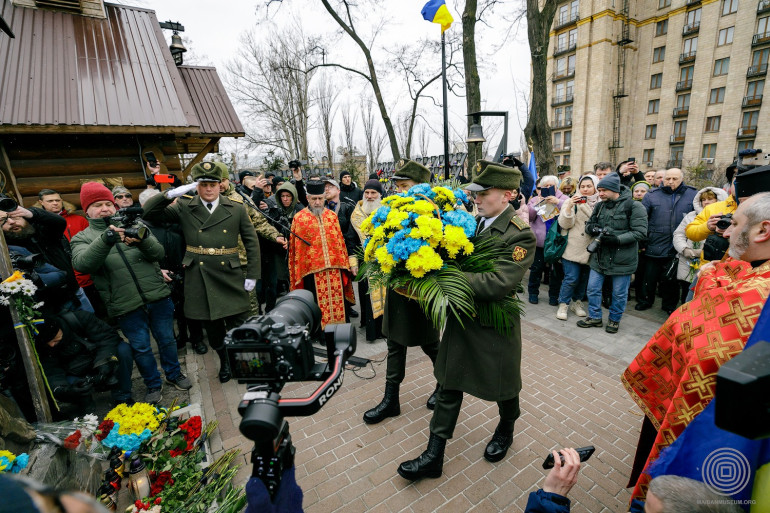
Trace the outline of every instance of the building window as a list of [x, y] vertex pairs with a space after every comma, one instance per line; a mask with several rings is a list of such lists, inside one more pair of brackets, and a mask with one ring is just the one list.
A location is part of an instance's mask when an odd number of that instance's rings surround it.
[[756, 33], [762, 35], [766, 35], [770, 30], [770, 26], [768, 25], [768, 21], [770, 17], [763, 17], [758, 19], [757, 24], [757, 29]]
[[686, 94], [678, 95], [677, 98], [677, 108], [681, 110], [689, 110], [689, 106], [690, 98], [691, 97], [690, 92]]
[[566, 126], [571, 126], [572, 120], [572, 115], [573, 107], [574, 106], [570, 105], [565, 107], [565, 122]]
[[691, 26], [692, 27], [699, 26], [701, 19], [701, 8], [696, 9], [686, 13], [685, 25]]
[[685, 66], [687, 67], [682, 67], [680, 71], [680, 81], [685, 82], [690, 81], [693, 79], [694, 71], [694, 66]]
[[571, 131], [566, 131], [565, 130], [563, 139], [564, 143], [564, 149], [567, 150], [571, 147]]
[[748, 111], [743, 113], [741, 128], [750, 129], [754, 129], [757, 127], [758, 117], [759, 111]]
[[674, 124], [674, 136], [679, 138], [683, 138], [686, 134], [687, 128], [687, 120], [677, 121]]
[[747, 85], [747, 92], [746, 94], [747, 98], [754, 100], [762, 99], [764, 84], [764, 80], [758, 80], [760, 81], [749, 82]]
[[662, 73], [658, 73], [651, 76], [650, 87], [650, 89], [656, 89], [661, 88], [662, 82]]
[[653, 162], [654, 158], [654, 149], [646, 149], [644, 150], [643, 151], [643, 160], [646, 162]]
[[719, 31], [718, 36], [718, 46], [721, 46], [731, 44], [733, 41], [734, 27], [728, 27]]
[[698, 38], [694, 36], [693, 38], [685, 39], [683, 45], [683, 53], [689, 55], [694, 54], [697, 50], [697, 46]]
[[714, 159], [716, 154], [716, 150], [717, 144], [713, 143], [714, 144], [705, 144], [703, 145], [701, 158], [705, 159], [706, 158]]
[[707, 117], [706, 122], [705, 132], [718, 132], [720, 128], [721, 120], [721, 116], [713, 116], [711, 117]]
[[671, 160], [675, 162], [671, 163], [677, 166], [677, 167], [681, 165], [682, 161], [683, 153], [683, 146], [671, 146]]
[[719, 104], [724, 102], [725, 87], [711, 89], [709, 100], [709, 104]]
[[752, 57], [752, 66], [759, 68], [764, 65], [767, 65], [768, 61], [768, 57], [770, 56], [770, 49], [766, 48], [765, 49], [754, 51]]
[[671, 5], [671, 0], [659, 0], [659, 9], [663, 8], [668, 7]]
[[570, 165], [570, 155], [564, 155], [563, 160], [563, 165], [567, 166]]
[[560, 132], [555, 132], [553, 135], [554, 139], [553, 140], [553, 147], [554, 151], [560, 151], [561, 149], [562, 133]]
[[660, 102], [659, 98], [654, 100], [650, 100], [648, 103], [648, 107], [647, 114], [657, 114], [659, 111], [659, 106]]
[[655, 32], [655, 36], [659, 36], [667, 34], [668, 24], [668, 19], [664, 20], [663, 20], [656, 23]]
[[739, 152], [746, 149], [753, 149], [755, 144], [755, 140], [744, 140], [738, 142], [738, 152]]
[[654, 49], [652, 62], [654, 63], [661, 62], [665, 59], [665, 46], [663, 46]]
[[728, 74], [729, 70], [730, 57], [719, 59], [715, 61], [713, 75], [715, 76], [719, 76]]
[[559, 155], [555, 155], [554, 157], [555, 165], [558, 166], [560, 165], [560, 160], [561, 160]]
[[722, 15], [726, 15], [731, 14], [737, 12], [738, 6], [738, 0], [723, 0], [723, 4]]
[[657, 125], [655, 124], [651, 124], [653, 125], [647, 125], [645, 129], [645, 139], [655, 139], [656, 137]]

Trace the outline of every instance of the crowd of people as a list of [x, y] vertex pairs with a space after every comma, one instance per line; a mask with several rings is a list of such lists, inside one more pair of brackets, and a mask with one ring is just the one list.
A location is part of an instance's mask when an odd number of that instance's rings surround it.
[[[465, 393], [497, 403], [501, 419], [482, 456], [491, 463], [503, 460], [512, 444], [521, 386], [521, 322], [504, 335], [476, 318], [462, 326], [451, 317], [443, 330], [436, 330], [413, 297], [358, 279], [358, 306], [354, 292], [365, 220], [380, 207], [386, 190], [375, 173], [360, 188], [345, 171], [338, 178], [306, 175], [299, 161], [289, 161], [290, 177], [242, 170], [235, 185], [225, 164], [205, 161], [192, 166], [191, 183], [163, 190], [150, 182], [134, 203], [132, 191], [94, 181], [81, 185], [79, 212], [53, 189], [42, 189], [36, 206], [0, 213], [0, 219], [15, 263], [37, 283], [42, 316], [34, 340], [55, 399], [83, 413], [89, 407], [93, 391], [110, 390], [116, 404], [134, 401], [131, 379], [134, 363], [146, 387], [144, 402], [161, 402], [164, 383], [184, 391], [192, 386], [180, 367], [178, 351], [189, 343], [199, 355], [213, 349], [219, 357], [218, 379], [224, 383], [233, 376], [224, 350], [225, 333], [249, 317], [269, 313], [280, 296], [296, 288], [312, 291], [321, 310], [323, 326], [359, 319], [368, 341], [387, 338], [387, 368], [382, 401], [363, 413], [363, 422], [373, 425], [400, 414], [399, 392], [406, 375], [407, 348], [419, 346], [432, 362], [437, 383], [425, 406], [433, 411], [427, 449], [415, 459], [402, 462], [397, 472], [407, 480], [439, 477]], [[614, 166], [603, 161], [582, 176], [543, 176], [535, 181], [520, 161], [510, 159], [501, 163], [480, 161], [471, 182], [464, 186], [470, 198], [464, 208], [477, 215], [477, 240], [489, 239], [506, 248], [492, 272], [465, 274], [478, 302], [494, 302], [515, 294], [528, 271], [528, 302], [538, 304], [543, 281], [557, 320], [566, 321], [573, 313], [580, 328], [604, 327], [608, 333], [617, 333], [632, 289], [636, 297], [635, 310], [648, 310], [660, 295], [662, 310], [672, 316], [624, 374], [625, 384], [647, 415], [632, 480], [636, 496], [667, 494], [666, 479], [654, 487], [644, 469], [682, 430], [680, 405], [672, 405], [671, 397], [687, 397], [687, 369], [672, 377], [665, 393], [648, 393], [659, 382], [660, 346], [670, 352], [682, 328], [678, 319], [726, 287], [749, 287], [760, 310], [766, 298], [770, 236], [770, 183], [770, 168], [744, 169], [737, 162], [727, 170], [728, 185], [697, 190], [686, 184], [682, 169], [640, 172], [633, 160]], [[570, 505], [564, 496], [575, 481], [580, 464], [571, 448], [562, 450], [566, 463], [557, 464], [544, 489], [530, 497], [531, 511], [567, 511]], [[28, 416], [32, 414], [12, 331], [0, 333], [0, 381]], [[430, 170], [418, 162], [401, 160], [390, 182], [399, 193], [432, 181]], [[696, 403], [703, 407], [713, 395], [714, 376], [719, 365], [741, 350], [751, 330], [738, 329], [722, 336], [729, 350], [707, 369], [712, 395], [701, 393]], [[699, 369], [703, 358], [688, 346], [678, 358]], [[152, 352], [151, 334], [158, 346], [158, 362]], [[731, 302], [723, 316], [734, 314]], [[602, 307], [609, 309], [606, 327]]]

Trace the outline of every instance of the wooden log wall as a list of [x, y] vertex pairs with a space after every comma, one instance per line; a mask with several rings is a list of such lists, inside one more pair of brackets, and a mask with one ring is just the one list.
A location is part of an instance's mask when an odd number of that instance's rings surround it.
[[153, 151], [161, 162], [161, 172], [175, 174], [181, 177], [181, 168], [176, 141], [172, 135], [66, 135], [46, 134], [42, 135], [10, 135], [0, 136], [0, 141], [4, 146], [22, 198], [22, 204], [28, 207], [38, 201], [38, 192], [42, 189], [53, 189], [60, 193], [63, 199], [80, 207], [79, 192], [83, 180], [106, 179], [122, 179], [123, 185], [133, 192], [135, 202], [140, 192], [146, 188], [143, 170], [144, 163], [143, 152]]

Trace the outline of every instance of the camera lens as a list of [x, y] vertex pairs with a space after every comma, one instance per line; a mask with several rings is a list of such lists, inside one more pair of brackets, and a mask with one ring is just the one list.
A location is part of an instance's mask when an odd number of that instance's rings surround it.
[[11, 212], [15, 211], [18, 207], [18, 203], [13, 199], [3, 194], [0, 194], [0, 211]]
[[318, 306], [315, 302], [312, 292], [305, 290], [295, 290], [278, 300], [274, 309], [270, 311], [268, 315], [274, 324], [280, 322], [287, 326], [298, 325], [309, 325], [309, 331], [311, 335], [315, 334], [320, 330], [321, 322], [321, 312]]

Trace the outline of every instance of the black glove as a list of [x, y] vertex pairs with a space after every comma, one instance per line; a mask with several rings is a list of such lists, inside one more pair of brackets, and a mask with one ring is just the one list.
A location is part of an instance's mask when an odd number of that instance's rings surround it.
[[56, 399], [65, 402], [78, 402], [83, 400], [91, 391], [93, 387], [93, 381], [90, 379], [85, 379], [68, 385], [58, 386], [53, 390], [53, 394]]
[[104, 389], [109, 389], [118, 384], [117, 376], [114, 374], [118, 364], [117, 357], [113, 356], [110, 360], [94, 368], [96, 385]]
[[108, 229], [101, 234], [102, 241], [109, 245], [113, 245], [120, 241], [120, 237], [117, 232]]
[[619, 245], [619, 239], [616, 235], [610, 234], [605, 234], [601, 236], [602, 243], [606, 246], [615, 246]]
[[603, 233], [601, 228], [597, 226], [592, 226], [594, 227], [590, 228], [590, 233], [588, 234], [594, 237], [595, 237]]

